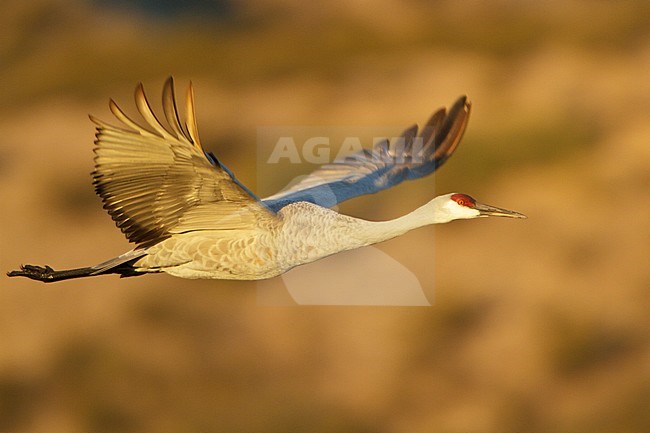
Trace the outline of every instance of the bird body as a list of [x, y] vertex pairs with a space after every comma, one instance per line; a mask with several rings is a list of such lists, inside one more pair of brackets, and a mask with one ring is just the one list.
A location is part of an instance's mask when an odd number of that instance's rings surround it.
[[412, 217], [383, 222], [368, 221], [352, 217], [306, 202], [298, 202], [286, 206], [280, 210], [274, 224], [237, 231], [206, 231], [199, 233], [184, 233], [173, 236], [146, 249], [145, 255], [133, 264], [136, 271], [149, 272], [157, 269], [182, 278], [201, 278], [251, 280], [264, 279], [277, 276], [296, 266], [312, 262], [336, 253], [369, 245], [393, 238], [417, 226], [420, 220], [424, 226], [426, 220], [414, 212]]
[[294, 267], [340, 252], [381, 242], [426, 225], [486, 216], [526, 217], [516, 212], [480, 204], [465, 194], [454, 193], [437, 197], [410, 213], [390, 221], [368, 221], [341, 214], [328, 208], [339, 202], [359, 195], [377, 192], [405, 180], [429, 175], [454, 152], [466, 127], [471, 105], [462, 96], [448, 112], [444, 109], [437, 110], [418, 134], [418, 127], [407, 128], [398, 140], [380, 142], [371, 150], [364, 150], [344, 160], [325, 165], [297, 184], [261, 201], [232, 174], [213, 154], [204, 151], [199, 141], [191, 84], [188, 90], [185, 122], [181, 124], [172, 81], [170, 77], [163, 89], [163, 108], [167, 127], [158, 120], [149, 105], [141, 84], [136, 90], [136, 106], [149, 127], [143, 127], [131, 119], [111, 100], [110, 109], [123, 126], [113, 126], [91, 116], [97, 127], [93, 183], [109, 214], [128, 239], [137, 245], [133, 250], [95, 266], [59, 271], [47, 267], [27, 265], [7, 275], [26, 277], [46, 282], [111, 273], [128, 276], [162, 271], [178, 277], [243, 280], [255, 280], [275, 277]]

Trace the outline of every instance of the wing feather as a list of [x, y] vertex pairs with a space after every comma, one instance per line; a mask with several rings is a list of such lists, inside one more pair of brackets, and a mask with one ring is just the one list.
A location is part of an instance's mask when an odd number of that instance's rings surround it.
[[187, 109], [187, 129], [192, 143], [200, 149], [202, 149], [199, 139], [198, 130], [197, 126], [195, 113], [194, 108], [194, 96], [193, 89], [191, 81], [188, 87], [186, 99]]
[[465, 96], [460, 96], [448, 111], [444, 108], [439, 109], [432, 115], [419, 133], [417, 125], [410, 126], [397, 138], [390, 141], [386, 139], [377, 142], [371, 150], [365, 149], [342, 160], [323, 165], [297, 183], [261, 201], [274, 212], [293, 202], [306, 201], [326, 207], [331, 207], [341, 202], [361, 195], [374, 193], [398, 184], [405, 180], [415, 179], [432, 173], [451, 156], [459, 144], [467, 125], [472, 105]]
[[172, 130], [176, 136], [189, 136], [182, 127], [177, 108], [173, 83], [171, 80], [167, 80], [163, 88], [163, 108], [166, 119]]
[[135, 99], [138, 110], [149, 126], [153, 128], [157, 135], [167, 140], [175, 140], [177, 137], [172, 136], [164, 127], [156, 117], [151, 108], [146, 97], [142, 83], [137, 86], [135, 93]]
[[275, 216], [243, 187], [226, 167], [217, 161], [208, 159], [199, 141], [191, 87], [188, 92], [187, 113], [187, 132], [182, 126], [174, 95], [173, 82], [170, 76], [163, 89], [163, 110], [168, 126], [162, 124], [149, 105], [142, 84], [137, 87], [135, 97], [137, 108], [150, 130], [131, 119], [111, 100], [109, 104], [111, 111], [124, 126], [114, 126], [91, 116], [91, 120], [97, 125], [93, 183], [109, 214], [129, 240], [141, 246], [153, 244], [176, 233], [200, 230], [220, 230], [249, 229]]

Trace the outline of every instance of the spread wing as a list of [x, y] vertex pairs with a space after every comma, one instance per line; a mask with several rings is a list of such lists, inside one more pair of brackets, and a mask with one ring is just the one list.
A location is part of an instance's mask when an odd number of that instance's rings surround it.
[[419, 133], [417, 125], [407, 128], [398, 139], [379, 141], [371, 150], [365, 149], [342, 160], [322, 166], [294, 185], [261, 201], [269, 208], [276, 211], [288, 204], [299, 201], [306, 201], [326, 207], [331, 207], [350, 198], [373, 193], [389, 188], [404, 181], [418, 178], [431, 174], [450, 157], [457, 147], [466, 128], [472, 104], [463, 96], [456, 100], [448, 113], [444, 107], [434, 113]]
[[167, 127], [157, 119], [148, 102], [141, 84], [136, 88], [135, 99], [138, 110], [150, 129], [145, 128], [132, 120], [111, 100], [110, 109], [123, 126], [113, 126], [91, 116], [91, 120], [97, 124], [95, 155], [95, 169], [92, 175], [96, 192], [101, 198], [108, 213], [130, 241], [142, 246], [149, 245], [168, 237], [172, 234], [198, 230], [232, 230], [254, 228], [261, 220], [275, 218], [273, 214], [254, 197], [214, 155], [205, 153], [200, 143], [197, 130], [192, 87], [190, 82], [187, 97], [186, 122], [182, 125], [176, 104], [173, 81], [171, 76], [163, 87], [163, 109]]

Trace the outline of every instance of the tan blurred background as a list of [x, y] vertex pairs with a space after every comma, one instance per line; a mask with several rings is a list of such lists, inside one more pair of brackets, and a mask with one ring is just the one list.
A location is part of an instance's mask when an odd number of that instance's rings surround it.
[[[650, 431], [650, 200], [650, 24], [646, 1], [332, 1], [328, 2], [207, 0], [186, 2], [95, 0], [4, 0], [0, 12], [0, 270], [0, 431], [48, 432], [469, 432]], [[526, 213], [530, 219], [462, 221], [419, 230], [378, 246], [417, 275], [433, 308], [260, 306], [255, 283], [180, 280], [162, 274], [126, 279], [109, 276], [46, 285], [3, 275], [21, 263], [48, 264], [56, 268], [92, 265], [131, 249], [94, 196], [91, 184], [93, 127], [87, 113], [109, 120], [109, 96], [133, 113], [132, 90], [142, 80], [155, 103], [166, 76], [174, 74], [180, 87], [193, 80], [202, 140], [249, 186], [268, 194], [291, 180], [287, 172], [265, 180], [255, 177], [256, 127], [272, 125], [410, 125], [466, 92], [474, 103], [469, 128], [456, 155], [434, 178], [414, 182], [342, 205], [340, 211], [369, 219], [395, 218], [439, 194], [454, 191], [472, 194], [480, 200]]]

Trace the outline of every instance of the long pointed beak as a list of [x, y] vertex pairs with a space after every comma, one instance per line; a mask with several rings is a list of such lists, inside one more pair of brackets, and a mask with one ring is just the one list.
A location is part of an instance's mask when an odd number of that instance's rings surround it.
[[525, 215], [514, 211], [500, 208], [492, 206], [479, 203], [476, 203], [474, 208], [479, 211], [481, 217], [494, 216], [514, 218], [520, 218], [524, 219], [528, 217]]

